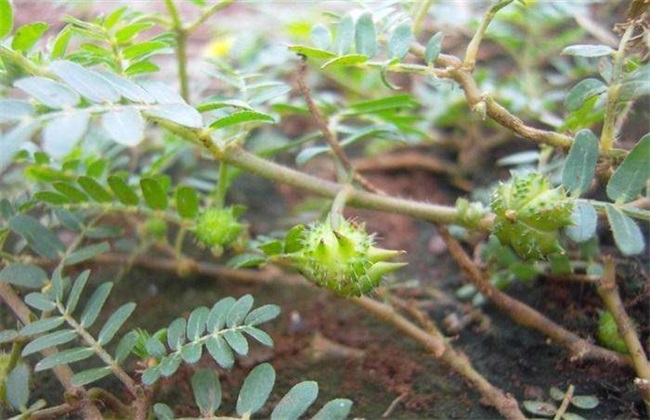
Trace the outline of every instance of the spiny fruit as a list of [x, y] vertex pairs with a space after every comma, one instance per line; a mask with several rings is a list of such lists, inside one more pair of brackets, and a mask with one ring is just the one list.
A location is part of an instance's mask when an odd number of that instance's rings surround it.
[[205, 246], [210, 248], [215, 255], [220, 255], [223, 251], [223, 249], [235, 241], [243, 229], [243, 226], [238, 220], [234, 213], [232, 208], [220, 208], [216, 209], [209, 209], [199, 215], [196, 221], [195, 234], [199, 242]]
[[390, 250], [374, 247], [374, 240], [372, 236], [367, 234], [363, 226], [340, 218], [334, 227], [329, 221], [322, 223], [316, 223], [308, 227], [303, 231], [300, 243], [300, 248], [296, 251], [287, 255], [299, 271], [309, 280], [321, 287], [327, 288], [344, 297], [361, 296], [378, 286], [383, 275], [403, 267], [406, 263], [386, 262], [390, 259], [402, 253], [402, 251]]
[[550, 254], [564, 252], [558, 240], [559, 230], [571, 224], [571, 213], [575, 202], [567, 196], [565, 190], [561, 187], [552, 189], [546, 177], [538, 173], [530, 173], [523, 175], [514, 175], [510, 182], [500, 184], [492, 195], [492, 208], [496, 216], [493, 227], [493, 231], [502, 244], [509, 245], [523, 258], [527, 260], [541, 260]]

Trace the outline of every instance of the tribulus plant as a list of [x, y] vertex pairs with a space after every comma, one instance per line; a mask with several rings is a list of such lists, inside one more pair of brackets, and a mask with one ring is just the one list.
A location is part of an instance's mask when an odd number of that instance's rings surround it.
[[552, 188], [549, 182], [541, 173], [529, 173], [524, 175], [515, 174], [511, 180], [504, 183], [500, 183], [492, 195], [492, 208], [496, 216], [493, 231], [502, 244], [509, 245], [523, 258], [529, 260], [536, 260], [544, 258], [551, 254], [564, 251], [559, 241], [560, 230], [572, 223], [571, 214], [575, 201], [568, 197], [563, 187]]
[[363, 225], [341, 218], [336, 218], [333, 222], [329, 220], [312, 224], [303, 230], [300, 240], [299, 250], [287, 255], [297, 269], [309, 280], [317, 285], [331, 290], [343, 297], [360, 296], [369, 292], [379, 285], [384, 275], [403, 267], [407, 263], [393, 262], [388, 261], [403, 253], [401, 251], [378, 248], [374, 246], [374, 237], [368, 234]]

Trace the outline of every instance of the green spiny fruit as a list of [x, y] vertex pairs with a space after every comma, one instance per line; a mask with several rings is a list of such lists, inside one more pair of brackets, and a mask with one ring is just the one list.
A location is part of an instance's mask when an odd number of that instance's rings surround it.
[[502, 244], [509, 245], [523, 258], [527, 260], [541, 260], [550, 254], [563, 251], [558, 239], [560, 230], [571, 224], [571, 217], [574, 201], [568, 197], [562, 187], [552, 189], [546, 177], [538, 173], [530, 173], [525, 175], [514, 175], [510, 182], [500, 184], [492, 195], [492, 208], [496, 216], [493, 227], [493, 231]]
[[223, 249], [234, 242], [243, 230], [243, 226], [238, 220], [234, 213], [232, 208], [221, 208], [217, 209], [209, 209], [198, 216], [195, 229], [195, 234], [199, 242], [205, 246], [210, 248], [215, 255], [220, 255], [223, 251]]
[[367, 234], [363, 227], [341, 218], [337, 226], [333, 227], [330, 222], [313, 224], [303, 231], [299, 249], [287, 255], [301, 273], [309, 280], [321, 287], [327, 288], [344, 297], [359, 296], [369, 292], [380, 284], [383, 275], [403, 267], [407, 264], [386, 261], [402, 253], [402, 251], [388, 250], [374, 247], [374, 240], [372, 236]]

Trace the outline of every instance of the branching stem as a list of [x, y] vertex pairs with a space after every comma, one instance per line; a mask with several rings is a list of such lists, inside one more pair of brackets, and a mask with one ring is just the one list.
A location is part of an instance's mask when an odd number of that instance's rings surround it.
[[476, 32], [467, 47], [465, 57], [462, 65], [463, 70], [471, 72], [474, 68], [479, 48], [480, 45], [489, 25], [499, 10], [505, 7], [515, 0], [500, 0], [489, 8], [486, 12]]

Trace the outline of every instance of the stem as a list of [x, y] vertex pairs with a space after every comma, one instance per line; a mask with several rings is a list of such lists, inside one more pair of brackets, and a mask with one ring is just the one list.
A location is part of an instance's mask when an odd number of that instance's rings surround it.
[[165, 3], [172, 20], [172, 30], [174, 31], [177, 44], [176, 47], [176, 58], [178, 69], [178, 76], [180, 84], [181, 95], [184, 100], [189, 103], [189, 86], [187, 70], [187, 40], [188, 34], [184, 27], [178, 10], [173, 0], [165, 0]]
[[417, 9], [414, 17], [413, 32], [415, 36], [421, 31], [422, 25], [433, 2], [433, 0], [425, 0], [420, 2], [419, 6]]
[[611, 151], [616, 141], [617, 133], [617, 120], [618, 114], [617, 109], [617, 105], [620, 89], [620, 79], [625, 56], [625, 52], [626, 46], [634, 31], [635, 25], [631, 23], [625, 31], [621, 39], [618, 50], [615, 52], [612, 72], [611, 83], [607, 91], [607, 102], [605, 111], [604, 122], [601, 137], [600, 146], [601, 152], [605, 153]]
[[215, 206], [218, 208], [222, 208], [225, 206], [227, 191], [229, 186], [228, 183], [228, 165], [224, 162], [219, 163], [219, 170], [217, 182], [217, 186], [214, 193], [215, 201]]
[[526, 419], [519, 409], [516, 400], [491, 384], [473, 368], [468, 358], [463, 354], [455, 350], [444, 338], [441, 333], [435, 334], [428, 333], [420, 328], [398, 313], [390, 306], [376, 301], [367, 297], [349, 299], [350, 300], [383, 321], [395, 327], [421, 344], [442, 362], [465, 379], [469, 384], [477, 389], [485, 399], [507, 419]]
[[569, 349], [572, 355], [571, 360], [596, 360], [605, 361], [617, 365], [629, 365], [630, 361], [628, 357], [592, 344], [560, 326], [529, 306], [501, 292], [486, 279], [461, 246], [451, 235], [445, 226], [438, 225], [437, 228], [440, 235], [446, 244], [452, 256], [460, 267], [468, 276], [470, 281], [483, 295], [517, 323], [541, 332], [559, 344]]
[[568, 408], [574, 393], [575, 388], [574, 385], [569, 385], [568, 389], [566, 393], [560, 406], [556, 412], [554, 417], [553, 420], [561, 420], [563, 416]]
[[491, 6], [485, 14], [481, 22], [479, 27], [468, 45], [462, 67], [463, 69], [471, 72], [474, 69], [479, 47], [481, 43], [486, 30], [498, 11], [510, 4], [513, 0], [501, 0]]
[[[632, 321], [626, 311], [618, 290], [615, 277], [615, 265], [611, 257], [603, 257], [604, 269], [604, 273], [597, 290], [607, 309], [612, 315], [616, 323], [618, 330], [624, 341], [629, 351], [633, 366], [639, 379], [647, 384], [650, 380], [650, 366], [642, 345], [636, 332]], [[638, 387], [642, 393], [646, 407], [650, 411], [650, 388], [646, 387]]]
[[194, 21], [186, 26], [184, 27], [185, 31], [188, 35], [192, 33], [211, 16], [219, 11], [224, 9], [234, 2], [234, 0], [221, 0], [211, 6], [207, 9]]
[[348, 184], [344, 186], [336, 196], [334, 200], [331, 208], [329, 217], [331, 226], [335, 231], [338, 227], [340, 222], [343, 217], [343, 212], [349, 196], [350, 192], [354, 190], [352, 186]]

